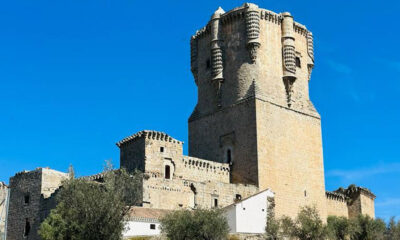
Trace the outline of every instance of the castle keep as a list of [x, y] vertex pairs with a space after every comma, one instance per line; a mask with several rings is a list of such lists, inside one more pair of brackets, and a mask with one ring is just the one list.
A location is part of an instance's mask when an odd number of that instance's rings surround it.
[[[269, 188], [275, 193], [275, 211], [278, 216], [296, 216], [301, 206], [315, 205], [324, 220], [329, 214], [353, 218], [361, 213], [374, 217], [374, 194], [365, 188], [352, 185], [332, 192], [325, 190], [325, 185], [320, 116], [309, 98], [309, 83], [314, 65], [313, 35], [305, 26], [295, 21], [290, 12], [275, 13], [252, 4], [245, 4], [228, 12], [220, 8], [212, 14], [210, 21], [191, 38], [191, 68], [198, 91], [198, 101], [189, 119], [189, 156], [183, 155], [183, 143], [163, 132], [144, 130], [123, 139], [116, 144], [120, 150], [120, 167], [130, 171], [139, 170], [145, 173], [143, 184], [143, 208], [166, 209], [224, 207]], [[8, 224], [8, 239], [38, 239], [37, 230], [40, 223], [55, 205], [54, 197], [63, 179], [68, 178], [67, 174], [44, 168], [40, 168], [33, 171], [18, 173], [10, 179], [10, 198]], [[101, 178], [99, 174], [88, 178], [94, 180]]]

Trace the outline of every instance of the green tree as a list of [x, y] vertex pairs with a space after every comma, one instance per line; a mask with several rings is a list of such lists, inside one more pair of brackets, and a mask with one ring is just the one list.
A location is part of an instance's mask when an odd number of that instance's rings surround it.
[[196, 210], [178, 210], [166, 215], [161, 221], [161, 231], [171, 240], [219, 240], [226, 239], [227, 235], [229, 232], [229, 227], [226, 219], [223, 214], [222, 210], [218, 209], [198, 209]]
[[345, 217], [329, 216], [327, 220], [327, 226], [330, 239], [335, 240], [345, 240], [349, 239], [351, 235], [354, 230], [354, 227], [352, 223], [349, 219]]
[[385, 240], [399, 240], [400, 238], [400, 221], [396, 222], [394, 218], [395, 217], [392, 217], [389, 222], [387, 226], [387, 228], [385, 236]]
[[355, 227], [351, 237], [351, 240], [383, 240], [385, 236], [386, 226], [385, 222], [383, 220], [379, 219], [372, 219], [370, 216], [366, 215], [359, 215], [358, 217], [352, 220], [353, 223]]
[[296, 218], [294, 222], [291, 223], [291, 219], [286, 219], [286, 230], [283, 232], [288, 232], [289, 235], [295, 238], [302, 240], [325, 240], [327, 237], [327, 228], [323, 223], [316, 208], [307, 206], [301, 209]]
[[62, 187], [57, 195], [57, 205], [41, 225], [39, 230], [39, 234], [43, 240], [107, 240], [111, 239], [116, 240], [121, 239], [124, 226], [124, 219], [130, 210], [130, 206], [136, 205], [141, 201], [142, 187], [142, 174], [138, 172], [132, 175], [128, 173], [123, 169], [117, 170], [106, 169], [103, 173], [101, 181], [93, 181], [85, 178], [69, 179], [63, 182]]

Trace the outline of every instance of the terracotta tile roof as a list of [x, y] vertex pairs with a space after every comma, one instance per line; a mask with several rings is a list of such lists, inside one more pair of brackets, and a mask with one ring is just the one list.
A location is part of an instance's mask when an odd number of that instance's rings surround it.
[[161, 209], [148, 208], [140, 207], [134, 207], [132, 208], [131, 208], [129, 213], [128, 214], [128, 220], [134, 220], [149, 221], [153, 221], [151, 222], [157, 221], [163, 217], [167, 214], [171, 212], [171, 210]]

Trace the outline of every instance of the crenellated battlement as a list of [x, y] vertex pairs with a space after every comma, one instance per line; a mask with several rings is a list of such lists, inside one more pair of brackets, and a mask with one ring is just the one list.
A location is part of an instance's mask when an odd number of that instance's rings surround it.
[[346, 195], [339, 193], [330, 191], [326, 191], [326, 198], [328, 199], [344, 202], [346, 202], [348, 198]]
[[[242, 19], [246, 17], [246, 8], [251, 5], [256, 7], [259, 14], [260, 20], [265, 20], [278, 25], [281, 25], [283, 18], [282, 13], [276, 13], [270, 10], [261, 8], [254, 4], [249, 3], [245, 3], [240, 7], [235, 8], [221, 15], [221, 24], [229, 24], [235, 21]], [[191, 38], [195, 40], [203, 37], [210, 33], [211, 28], [209, 22], [206, 26], [196, 31], [196, 33]], [[306, 37], [310, 31], [306, 28], [306, 26], [301, 24], [297, 22], [293, 22], [293, 27], [295, 32]]]
[[175, 139], [163, 132], [156, 131], [152, 130], [143, 130], [141, 131], [136, 133], [132, 135], [127, 137], [116, 143], [117, 146], [120, 147], [125, 144], [132, 142], [140, 138], [145, 138], [149, 139], [162, 141], [175, 143], [179, 144], [183, 144], [183, 142]]
[[220, 172], [229, 173], [230, 169], [229, 164], [225, 163], [221, 163], [203, 159], [188, 156], [184, 156], [182, 160], [183, 165], [184, 163], [184, 167], [189, 168], [195, 167], [200, 169], [200, 168], [216, 172], [218, 171]]

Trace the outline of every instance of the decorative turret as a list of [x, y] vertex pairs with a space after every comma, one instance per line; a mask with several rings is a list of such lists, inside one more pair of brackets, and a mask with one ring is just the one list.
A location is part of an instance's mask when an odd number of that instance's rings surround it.
[[257, 56], [257, 52], [260, 47], [260, 41], [259, 37], [260, 33], [260, 14], [257, 5], [249, 3], [245, 3], [246, 11], [245, 15], [246, 19], [246, 24], [247, 42], [247, 46], [250, 56], [252, 63], [255, 63]]

